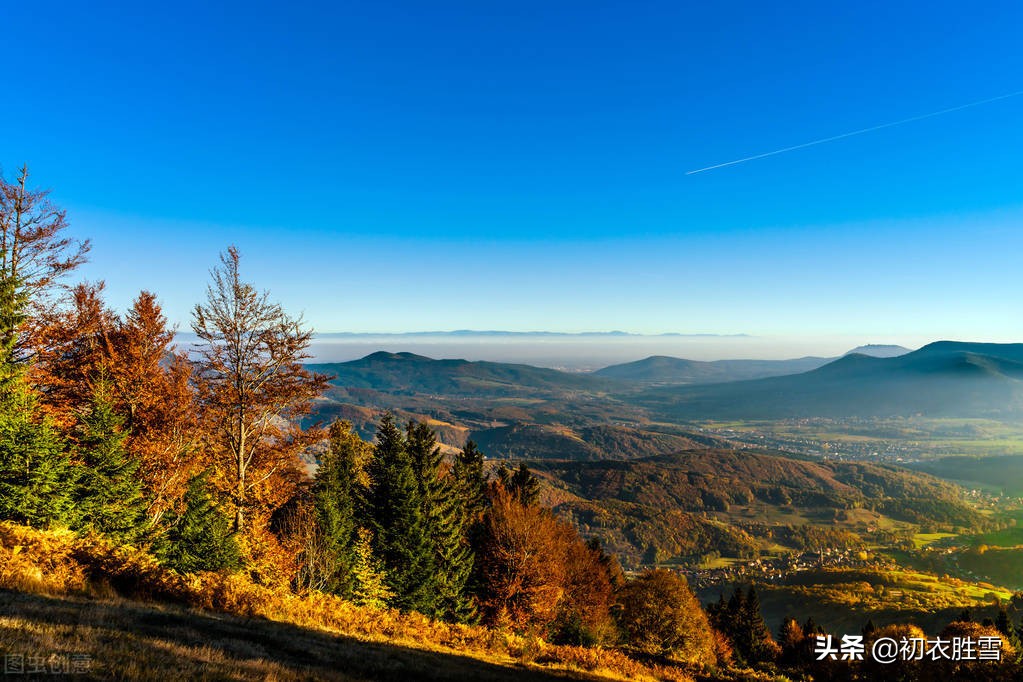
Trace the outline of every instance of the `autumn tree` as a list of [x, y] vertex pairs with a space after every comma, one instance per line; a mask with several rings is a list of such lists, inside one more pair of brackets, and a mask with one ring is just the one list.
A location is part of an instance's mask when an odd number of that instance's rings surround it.
[[235, 530], [245, 529], [248, 512], [257, 506], [267, 511], [289, 499], [298, 473], [297, 450], [306, 445], [297, 419], [308, 412], [311, 401], [323, 391], [328, 377], [311, 373], [302, 367], [313, 333], [298, 319], [288, 316], [281, 306], [270, 301], [268, 292], [261, 292], [241, 279], [239, 251], [233, 245], [220, 257], [220, 266], [212, 270], [205, 303], [194, 307], [192, 327], [200, 342], [197, 351], [197, 378], [202, 412], [215, 434], [212, 445], [223, 453], [222, 467], [233, 500]]
[[33, 323], [33, 361], [31, 369], [31, 380], [39, 394], [42, 406], [61, 427], [69, 431], [74, 427], [78, 415], [89, 406], [97, 381], [102, 374], [108, 380], [111, 364], [106, 352], [108, 335], [117, 323], [117, 316], [103, 301], [104, 283], [81, 283], [70, 289], [60, 304], [38, 312]]
[[114, 320], [112, 327], [103, 334], [104, 371], [113, 393], [112, 398], [119, 412], [124, 415], [128, 450], [140, 463], [140, 474], [149, 498], [149, 517], [157, 522], [183, 494], [190, 478], [208, 464], [200, 455], [196, 397], [192, 382], [192, 366], [186, 354], [176, 350], [173, 344], [175, 329], [169, 324], [154, 294], [143, 290], [123, 318]]
[[558, 610], [558, 615], [552, 629], [555, 640], [562, 643], [581, 645], [601, 644], [612, 639], [614, 629], [610, 611], [613, 598], [612, 567], [618, 568], [601, 549], [599, 543], [585, 543], [576, 538], [567, 547], [565, 558], [565, 574], [564, 591]]
[[622, 607], [620, 621], [631, 646], [642, 652], [665, 656], [690, 663], [713, 664], [716, 658], [713, 631], [706, 615], [684, 579], [671, 571], [655, 568], [625, 585], [620, 596]]
[[526, 506], [502, 485], [495, 483], [492, 487], [490, 505], [483, 519], [483, 530], [477, 552], [479, 597], [484, 620], [487, 624], [524, 629], [532, 627], [547, 628], [557, 618], [566, 583], [566, 557], [574, 532], [570, 526], [554, 517], [550, 510], [537, 506]]

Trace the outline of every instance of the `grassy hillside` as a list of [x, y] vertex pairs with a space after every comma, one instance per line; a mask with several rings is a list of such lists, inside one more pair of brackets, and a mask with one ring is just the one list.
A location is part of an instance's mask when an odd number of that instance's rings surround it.
[[490, 680], [495, 681], [589, 679], [607, 679], [581, 671], [547, 669], [508, 656], [484, 658], [373, 641], [280, 622], [186, 609], [175, 606], [73, 597], [57, 597], [0, 592], [0, 650], [10, 653], [46, 652], [59, 660], [87, 656], [88, 673], [73, 679], [124, 680], [212, 679], [223, 680], [408, 680], [410, 675], [423, 680]]
[[0, 651], [69, 659], [72, 655], [88, 657], [89, 679], [159, 680], [174, 679], [302, 680], [309, 679], [397, 680], [417, 679], [458, 680], [582, 679], [691, 680], [685, 669], [673, 665], [638, 662], [619, 651], [548, 644], [537, 637], [488, 628], [435, 621], [419, 614], [356, 606], [337, 597], [312, 591], [301, 596], [255, 584], [246, 574], [206, 573], [179, 575], [160, 566], [153, 558], [136, 548], [112, 546], [99, 538], [80, 538], [69, 532], [40, 531], [0, 521]]

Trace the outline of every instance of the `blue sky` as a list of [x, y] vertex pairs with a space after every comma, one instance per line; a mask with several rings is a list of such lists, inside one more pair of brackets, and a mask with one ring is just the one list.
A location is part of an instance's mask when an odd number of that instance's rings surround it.
[[1022, 7], [1017, 3], [835, 3], [517, 2], [214, 3], [18, 3], [4, 7], [6, 70], [0, 98], [0, 163], [9, 178], [23, 161], [70, 214], [76, 233], [94, 240], [93, 260], [81, 276], [106, 280], [112, 303], [121, 308], [143, 287], [158, 293], [171, 317], [187, 327], [190, 309], [203, 295], [207, 271], [228, 243], [240, 246], [247, 276], [321, 331], [393, 332], [424, 329], [607, 330], [851, 336], [877, 342], [927, 338], [1022, 340], [1023, 96], [688, 177], [686, 171], [1023, 89]]

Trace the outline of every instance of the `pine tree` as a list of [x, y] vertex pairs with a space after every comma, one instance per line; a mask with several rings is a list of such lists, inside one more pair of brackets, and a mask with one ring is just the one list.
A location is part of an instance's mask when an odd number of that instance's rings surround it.
[[[25, 365], [16, 358], [19, 341], [19, 331], [27, 318], [28, 295], [20, 277], [5, 266], [0, 275], [0, 518], [39, 527], [47, 527], [56, 522], [69, 523], [73, 520], [73, 492], [76, 471], [71, 465], [65, 444], [46, 417], [34, 418], [38, 412], [36, 403], [25, 382]], [[8, 263], [7, 251], [5, 247], [0, 254], [0, 262]]]
[[802, 651], [806, 637], [802, 629], [798, 623], [794, 618], [789, 617], [784, 619], [778, 634], [778, 643], [782, 650], [781, 660], [786, 663], [796, 663], [800, 661]]
[[372, 548], [373, 533], [365, 528], [358, 528], [353, 553], [354, 560], [352, 568], [352, 590], [351, 599], [356, 605], [384, 608], [394, 596], [393, 591], [388, 587], [385, 572], [379, 560], [374, 556]]
[[388, 587], [395, 593], [391, 604], [403, 610], [415, 610], [424, 613], [433, 613], [437, 607], [438, 599], [434, 552], [420, 488], [404, 436], [395, 423], [393, 415], [387, 414], [377, 430], [377, 441], [369, 468], [370, 487], [368, 497], [373, 524], [373, 539], [375, 553], [382, 563]]
[[313, 491], [316, 519], [322, 534], [327, 572], [324, 585], [326, 591], [348, 598], [352, 596], [354, 588], [354, 570], [357, 559], [356, 548], [359, 515], [364, 504], [365, 493], [358, 481], [358, 470], [363, 451], [367, 446], [352, 429], [352, 425], [345, 421], [336, 421], [330, 428], [328, 438], [329, 448], [322, 461], [316, 475]]
[[520, 463], [519, 467], [513, 473], [502, 464], [498, 471], [498, 477], [501, 484], [517, 499], [523, 504], [527, 506], [535, 505], [539, 499], [540, 488], [539, 481], [528, 468], [525, 463]]
[[[22, 372], [16, 357], [20, 329], [27, 319], [26, 309], [28, 304], [28, 298], [24, 288], [15, 276], [0, 274], [0, 396], [13, 394], [19, 388]], [[0, 261], [6, 261], [6, 255], [0, 252]]]
[[774, 660], [778, 653], [778, 648], [762, 615], [759, 598], [753, 586], [750, 586], [745, 600], [744, 609], [740, 614], [741, 633], [747, 644], [746, 657], [749, 662], [762, 662]]
[[[717, 608], [711, 609], [711, 615], [715, 626], [729, 637], [732, 642], [737, 659], [748, 664], [774, 660], [780, 652], [761, 614], [759, 598], [751, 585], [747, 594], [741, 587], [736, 588], [727, 603], [722, 607], [720, 601]], [[804, 634], [810, 637], [810, 632], [804, 627]]]
[[147, 504], [142, 492], [142, 481], [138, 474], [139, 462], [130, 458], [125, 448], [126, 432], [122, 430], [124, 420], [114, 412], [108, 384], [101, 381], [94, 392], [91, 409], [81, 416], [77, 431], [78, 451], [83, 464], [80, 473], [77, 498], [81, 526], [106, 535], [120, 542], [130, 543], [141, 537], [145, 530], [145, 515]]
[[184, 496], [185, 507], [181, 515], [171, 514], [167, 515], [168, 531], [159, 555], [168, 566], [182, 573], [201, 571], [212, 571], [238, 568], [241, 564], [241, 553], [231, 529], [231, 520], [216, 507], [208, 490], [207, 481], [209, 474], [209, 469], [191, 478]]
[[35, 402], [20, 379], [20, 373], [14, 372], [16, 387], [0, 395], [0, 519], [43, 528], [56, 524], [72, 525], [74, 521], [74, 506], [73, 493], [76, 480], [77, 468], [71, 465], [65, 442], [46, 418], [34, 422]]
[[452, 469], [452, 477], [462, 501], [462, 506], [465, 512], [467, 526], [478, 521], [486, 506], [486, 500], [488, 476], [484, 472], [484, 455], [478, 448], [474, 441], [470, 440], [460, 452], [456, 455]]
[[408, 451], [416, 476], [423, 504], [423, 509], [434, 554], [435, 580], [438, 598], [435, 610], [431, 615], [451, 620], [466, 621], [475, 619], [476, 609], [466, 587], [473, 572], [474, 557], [465, 535], [466, 509], [451, 476], [441, 477], [442, 454], [437, 446], [436, 435], [426, 424], [412, 422], [408, 425], [406, 439]]

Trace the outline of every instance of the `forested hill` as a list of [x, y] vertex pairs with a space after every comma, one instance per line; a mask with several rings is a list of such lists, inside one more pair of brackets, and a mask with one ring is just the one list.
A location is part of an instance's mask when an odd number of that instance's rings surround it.
[[380, 351], [351, 362], [309, 365], [311, 370], [335, 376], [331, 383], [338, 386], [368, 389], [384, 392], [411, 392], [423, 394], [435, 393], [450, 396], [481, 397], [497, 397], [541, 392], [547, 395], [568, 392], [603, 392], [620, 387], [618, 383], [610, 379], [582, 373], [571, 373], [526, 365], [480, 361], [474, 362], [458, 359], [434, 359], [410, 353], [392, 353]]
[[836, 418], [903, 415], [950, 416], [1017, 416], [1023, 409], [1023, 344], [964, 343], [944, 341], [930, 344], [916, 351], [896, 357], [880, 358], [857, 354], [848, 355], [815, 370], [797, 375], [715, 385], [653, 388], [635, 398], [636, 403], [663, 417], [677, 419], [728, 418], [764, 419], [815, 416]]
[[711, 551], [734, 557], [751, 557], [761, 550], [778, 545], [799, 551], [815, 545], [848, 546], [864, 542], [880, 528], [912, 534], [911, 528], [952, 530], [984, 527], [985, 519], [963, 501], [960, 489], [931, 476], [889, 466], [864, 463], [808, 461], [764, 451], [703, 449], [628, 461], [536, 461], [529, 464], [546, 483], [547, 500], [561, 514], [573, 519], [583, 530], [598, 536], [631, 566], [656, 560], [690, 561]]
[[829, 362], [830, 358], [810, 357], [786, 360], [732, 360], [698, 361], [666, 356], [652, 356], [642, 360], [610, 366], [593, 373], [604, 378], [647, 384], [696, 384], [717, 383], [800, 373], [815, 369]]
[[[861, 506], [885, 506], [896, 500], [929, 508], [895, 515], [962, 525], [978, 520], [975, 513], [961, 501], [961, 490], [932, 476], [890, 466], [856, 462], [810, 461], [766, 452], [704, 449], [652, 457], [626, 462], [543, 462], [534, 464], [536, 469], [565, 484], [566, 489], [586, 499], [614, 499], [690, 511], [721, 511], [732, 505], [746, 505], [756, 501], [772, 505], [790, 504], [802, 508], [825, 507], [840, 509]], [[938, 512], [928, 501], [942, 504], [942, 511]]]

